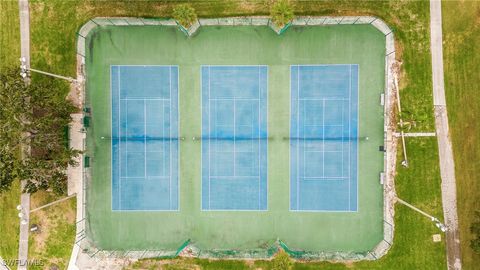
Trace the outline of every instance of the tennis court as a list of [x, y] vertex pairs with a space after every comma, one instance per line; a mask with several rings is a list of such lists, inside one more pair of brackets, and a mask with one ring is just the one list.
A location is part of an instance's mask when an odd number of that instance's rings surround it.
[[291, 182], [290, 209], [298, 211], [357, 211], [357, 155], [358, 133], [358, 65], [297, 65], [291, 67], [291, 147], [290, 151], [291, 157]]
[[385, 86], [385, 35], [370, 25], [336, 25], [321, 27], [291, 27], [280, 36], [266, 26], [202, 26], [194, 37], [188, 37], [175, 26], [110, 26], [98, 26], [87, 36], [86, 53], [86, 105], [91, 111], [91, 123], [87, 130], [86, 149], [91, 163], [85, 174], [87, 234], [98, 248], [107, 251], [161, 251], [171, 255], [187, 241], [202, 257], [270, 257], [272, 248], [280, 240], [293, 250], [309, 252], [317, 256], [339, 252], [361, 254], [371, 251], [383, 238], [383, 187], [380, 183], [384, 154], [379, 148], [384, 142], [384, 108], [378, 100]]
[[267, 206], [267, 88], [267, 66], [202, 66], [202, 193], [202, 210], [266, 210]]
[[112, 131], [112, 210], [178, 210], [178, 68], [174, 66], [125, 66], [113, 65], [111, 69]]

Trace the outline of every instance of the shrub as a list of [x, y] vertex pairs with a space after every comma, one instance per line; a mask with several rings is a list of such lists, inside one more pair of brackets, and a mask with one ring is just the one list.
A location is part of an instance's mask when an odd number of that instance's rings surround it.
[[480, 253], [480, 211], [477, 210], [475, 213], [476, 220], [472, 223], [470, 228], [471, 232], [471, 233], [475, 235], [474, 239], [471, 240], [470, 245], [473, 250], [477, 253]]
[[287, 0], [278, 0], [272, 5], [271, 12], [271, 18], [273, 23], [279, 27], [283, 27], [291, 21], [294, 17], [293, 9], [289, 1]]
[[275, 257], [272, 261], [272, 270], [289, 270], [291, 269], [293, 264], [292, 261], [289, 256], [285, 251], [280, 251]]
[[176, 21], [181, 25], [186, 28], [188, 28], [193, 24], [194, 24], [197, 19], [197, 15], [194, 8], [191, 6], [187, 4], [183, 4], [176, 6], [173, 10], [173, 16]]

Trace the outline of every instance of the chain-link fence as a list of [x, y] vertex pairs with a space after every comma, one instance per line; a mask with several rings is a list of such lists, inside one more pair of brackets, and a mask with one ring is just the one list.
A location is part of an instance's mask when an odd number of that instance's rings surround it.
[[[124, 250], [106, 250], [98, 249], [89, 238], [87, 233], [88, 227], [87, 216], [88, 186], [91, 181], [90, 170], [87, 159], [95, 157], [89, 150], [85, 152], [81, 194], [77, 203], [77, 233], [75, 243], [77, 251], [95, 260], [101, 260], [109, 258], [172, 258], [180, 255], [184, 256], [218, 258], [269, 258], [281, 248], [288, 252], [293, 258], [316, 260], [375, 260], [386, 254], [392, 243], [394, 231], [393, 214], [394, 191], [393, 180], [395, 165], [390, 163], [395, 155], [395, 147], [385, 147], [390, 150], [385, 152], [384, 172], [379, 176], [384, 187], [384, 218], [383, 222], [384, 232], [383, 240], [372, 250], [364, 253], [336, 252], [312, 252], [295, 250], [280, 240], [269, 243], [265, 243], [256, 250], [204, 250], [196, 246], [194, 241], [188, 239], [175, 250], [138, 250], [134, 251]], [[188, 36], [192, 36], [203, 26], [269, 26], [280, 35], [290, 27], [369, 24], [375, 27], [385, 35], [386, 42], [385, 67], [385, 87], [383, 96], [385, 119], [385, 145], [391, 144], [392, 132], [390, 126], [393, 79], [392, 72], [394, 72], [395, 56], [394, 36], [393, 31], [383, 21], [376, 17], [364, 16], [324, 17], [306, 16], [295, 18], [292, 22], [281, 28], [276, 27], [268, 17], [244, 17], [200, 19], [188, 29], [183, 28], [174, 19], [130, 18], [94, 18], [85, 23], [77, 33], [77, 40], [78, 78], [85, 78], [86, 41], [90, 32], [97, 27], [110, 26], [162, 26], [177, 27]], [[83, 104], [88, 107], [85, 92], [83, 88]], [[88, 117], [88, 110], [84, 110], [84, 116]], [[84, 139], [84, 149], [88, 150]]]

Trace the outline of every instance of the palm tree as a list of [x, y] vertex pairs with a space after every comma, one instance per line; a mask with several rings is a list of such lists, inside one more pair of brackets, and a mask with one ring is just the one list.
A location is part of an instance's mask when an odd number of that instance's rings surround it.
[[191, 6], [187, 4], [183, 4], [176, 6], [173, 10], [173, 16], [176, 21], [182, 26], [187, 29], [194, 24], [197, 19], [197, 15], [194, 8]]
[[293, 9], [289, 1], [287, 0], [277, 0], [273, 5], [271, 9], [271, 14], [272, 22], [277, 26], [281, 28], [282, 28], [291, 21], [294, 17]]

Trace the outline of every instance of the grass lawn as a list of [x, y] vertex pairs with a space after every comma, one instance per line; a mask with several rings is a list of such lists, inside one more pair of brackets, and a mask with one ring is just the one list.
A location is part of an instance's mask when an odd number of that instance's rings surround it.
[[[443, 240], [439, 243], [434, 243], [431, 236], [440, 232], [429, 219], [402, 205], [397, 205], [395, 217], [396, 231], [393, 247], [386, 256], [377, 261], [364, 261], [350, 264], [324, 262], [318, 263], [310, 263], [298, 262], [294, 264], [294, 269], [403, 269], [407, 270], [414, 269], [446, 269], [445, 244]], [[442, 217], [440, 181], [438, 162], [437, 142], [435, 138], [409, 138], [408, 147], [410, 165], [408, 169], [398, 166], [398, 175], [396, 179], [398, 196], [417, 206], [423, 210], [437, 217]], [[176, 259], [174, 260], [144, 260], [128, 267], [127, 269], [168, 269], [224, 269], [272, 269], [273, 263], [269, 261], [247, 261], [184, 259]]]
[[[376, 15], [385, 20], [395, 31], [397, 46], [397, 55], [402, 61], [401, 96], [403, 109], [413, 124], [412, 130], [433, 131], [433, 114], [431, 80], [431, 65], [429, 45], [429, 1], [383, 1], [379, 2], [367, 1], [294, 1], [297, 14], [314, 15]], [[30, 6], [31, 17], [32, 57], [32, 66], [70, 76], [75, 76], [75, 33], [81, 25], [90, 18], [97, 16], [131, 16], [166, 17], [170, 16], [174, 2], [126, 1], [88, 1], [32, 0]], [[387, 256], [375, 262], [362, 262], [347, 266], [362, 269], [446, 269], [444, 243], [434, 244], [431, 239], [432, 234], [439, 232], [430, 221], [401, 205], [396, 207], [396, 233], [393, 247]], [[409, 169], [400, 168], [396, 181], [398, 194], [404, 199], [415, 204], [425, 210], [441, 217], [440, 190], [436, 139], [432, 138], [408, 139], [408, 151], [411, 165]], [[198, 1], [193, 4], [201, 17], [210, 17], [257, 14], [268, 14], [269, 5], [267, 1], [247, 1], [237, 2], [236, 1]], [[0, 1], [1, 14], [8, 10], [9, 17], [0, 16], [2, 25], [0, 32], [2, 45], [0, 52], [0, 60], [9, 59], [6, 63], [15, 65], [19, 49], [18, 36], [9, 39], [18, 32], [18, 23], [5, 23], [4, 20], [18, 22], [18, 19], [13, 20], [10, 15], [17, 16], [16, 1], [10, 2]], [[166, 269], [191, 269], [192, 263], [204, 269], [211, 269], [272, 268], [270, 263], [263, 261], [251, 263], [228, 261], [188, 260], [174, 260]], [[45, 248], [35, 254], [56, 254], [51, 257], [62, 258], [66, 256], [71, 240], [65, 240], [65, 248], [56, 252], [49, 252], [49, 247], [58, 248], [63, 235], [70, 235], [68, 227], [54, 226], [59, 232], [50, 232], [54, 240], [46, 242]], [[296, 263], [294, 269], [343, 269], [348, 267], [343, 264], [325, 263], [312, 264]]]
[[20, 54], [20, 47], [19, 43], [20, 38], [19, 25], [19, 18], [18, 1], [0, 1], [0, 71], [4, 70], [8, 66], [20, 64], [19, 60]]
[[447, 98], [449, 119], [454, 151], [457, 187], [458, 213], [460, 220], [460, 232], [462, 257], [464, 269], [477, 269], [480, 262], [480, 254], [475, 254], [468, 244], [473, 236], [470, 232], [470, 227], [475, 210], [480, 210], [480, 187], [479, 183], [480, 173], [478, 169], [480, 165], [480, 125], [478, 125], [478, 117], [480, 113], [480, 74], [479, 70], [480, 60], [480, 11], [480, 1], [466, 1], [462, 2], [444, 1], [443, 6], [444, 51], [445, 83]]
[[[56, 262], [63, 270], [68, 263], [75, 234], [75, 201], [69, 201], [53, 207], [47, 210], [40, 211], [31, 216], [31, 223], [36, 223], [41, 225], [45, 224], [44, 231], [40, 234], [30, 234], [29, 258], [43, 260], [47, 267], [50, 262]], [[3, 259], [14, 260], [18, 258], [19, 224], [18, 212], [15, 207], [20, 203], [20, 183], [15, 181], [10, 190], [0, 194], [0, 233], [1, 237], [0, 246], [0, 255]], [[0, 72], [8, 68], [19, 64], [20, 51], [19, 38], [20, 40], [18, 9], [18, 1], [0, 1]], [[32, 208], [55, 199], [43, 192], [35, 194], [31, 197]], [[46, 217], [39, 221], [40, 216]], [[16, 269], [16, 266], [11, 266], [12, 269]], [[53, 231], [48, 234], [48, 230]]]
[[12, 185], [10, 190], [0, 194], [0, 234], [1, 238], [0, 245], [0, 255], [4, 260], [11, 259], [16, 259], [18, 255], [19, 231], [19, 223], [18, 212], [15, 207], [20, 203], [20, 184], [17, 180]]
[[[20, 202], [20, 183], [15, 181], [10, 190], [0, 194], [0, 234], [1, 238], [0, 245], [0, 256], [4, 259], [16, 259], [18, 255], [19, 219], [16, 207]], [[0, 72], [10, 65], [17, 64], [20, 53], [19, 40], [18, 2], [14, 1], [0, 1]], [[16, 270], [16, 267], [11, 268]]]
[[[29, 234], [29, 258], [40, 260], [43, 262], [43, 266], [33, 266], [28, 269], [50, 269], [49, 267], [56, 265], [61, 269], [66, 269], [69, 261], [73, 244], [75, 240], [75, 224], [76, 206], [75, 199], [73, 198], [32, 213], [30, 219], [30, 225], [37, 224], [40, 229], [38, 232]], [[31, 196], [31, 209], [41, 206], [53, 201], [60, 199], [60, 198], [44, 191], [39, 191]]]

